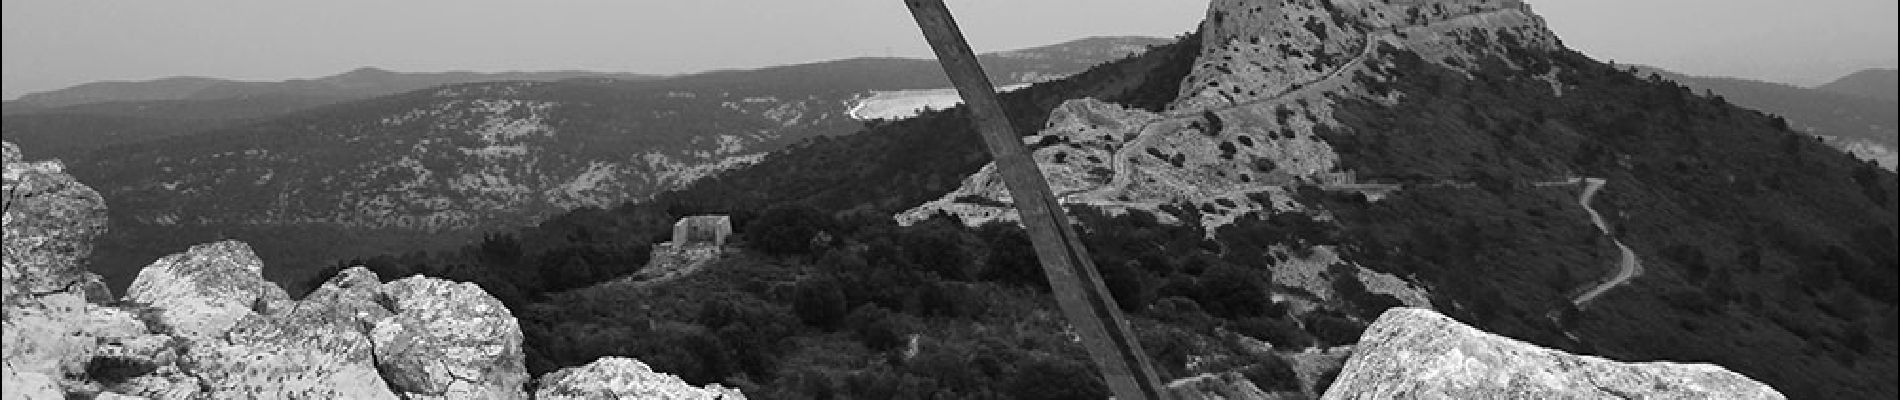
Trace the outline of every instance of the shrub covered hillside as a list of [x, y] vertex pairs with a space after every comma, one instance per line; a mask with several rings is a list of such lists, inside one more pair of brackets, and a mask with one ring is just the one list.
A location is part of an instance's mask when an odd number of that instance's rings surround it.
[[[1711, 361], [1767, 383], [1795, 398], [1891, 398], [1896, 396], [1896, 176], [1791, 131], [1781, 119], [1704, 97], [1665, 80], [1641, 77], [1555, 45], [1530, 46], [1510, 29], [1448, 29], [1477, 20], [1457, 12], [1499, 5], [1434, 1], [1391, 15], [1295, 2], [1317, 13], [1291, 28], [1322, 41], [1366, 34], [1358, 46], [1274, 49], [1315, 63], [1284, 73], [1318, 77], [1297, 110], [1260, 114], [1293, 128], [1243, 138], [1301, 142], [1337, 155], [1325, 168], [1269, 185], [1204, 168], [1204, 158], [1239, 164], [1231, 150], [1139, 158], [1153, 175], [1182, 182], [1236, 180], [1272, 188], [1235, 197], [1274, 207], [1238, 213], [1235, 200], [1168, 202], [1147, 208], [1075, 206], [1070, 209], [1110, 289], [1166, 378], [1237, 370], [1263, 388], [1289, 390], [1325, 380], [1301, 363], [1300, 349], [1353, 343], [1370, 317], [1398, 304], [1429, 305], [1474, 326], [1544, 346], [1628, 360]], [[805, 141], [744, 167], [638, 204], [608, 210], [584, 209], [456, 251], [366, 260], [385, 278], [416, 272], [479, 282], [514, 308], [527, 333], [531, 371], [542, 372], [606, 355], [633, 356], [696, 383], [725, 382], [769, 398], [1102, 398], [1105, 394], [1080, 348], [1066, 337], [1025, 238], [1009, 223], [970, 226], [943, 214], [906, 227], [892, 224], [892, 215], [947, 195], [988, 161], [960, 108], [873, 126], [858, 134]], [[1021, 133], [1037, 132], [1063, 100], [1089, 97], [1151, 112], [1213, 98], [1184, 96], [1187, 76], [1218, 70], [1198, 36], [1173, 45], [1004, 96]], [[598, 284], [637, 269], [673, 217], [704, 213], [731, 214], [740, 229], [739, 252], [686, 277], [659, 285]], [[1571, 297], [1616, 270], [1619, 250], [1590, 223], [1572, 176], [1606, 180], [1592, 205], [1641, 262], [1643, 273], [1581, 309]], [[1193, 129], [1228, 136], [1250, 121], [1203, 117]], [[1356, 175], [1386, 191], [1320, 183], [1321, 174]], [[1251, 162], [1261, 177], [1289, 173], [1294, 163]], [[1202, 30], [1243, 15], [1214, 12]]]

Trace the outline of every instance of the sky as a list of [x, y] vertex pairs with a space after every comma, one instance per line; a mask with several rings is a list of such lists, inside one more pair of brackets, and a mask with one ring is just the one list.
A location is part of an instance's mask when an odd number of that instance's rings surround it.
[[[244, 80], [277, 80], [326, 76], [365, 66], [410, 72], [436, 71], [585, 70], [670, 74], [729, 68], [748, 68], [864, 56], [930, 56], [901, 0], [554, 0], [532, 1], [466, 0], [329, 0], [307, 1], [210, 0], [6, 0], [0, 3], [3, 56], [0, 61], [0, 96], [7, 98], [94, 81], [151, 79], [174, 76], [204, 76]], [[1889, 0], [1529, 0], [1567, 45], [1601, 60], [1652, 65], [1696, 75], [1734, 76], [1804, 85], [1819, 84], [1862, 68], [1895, 66], [1900, 45], [1900, 2]], [[1205, 14], [1205, 0], [948, 0], [970, 42], [979, 52], [1031, 47], [1091, 36], [1128, 35], [1169, 37], [1191, 30]]]

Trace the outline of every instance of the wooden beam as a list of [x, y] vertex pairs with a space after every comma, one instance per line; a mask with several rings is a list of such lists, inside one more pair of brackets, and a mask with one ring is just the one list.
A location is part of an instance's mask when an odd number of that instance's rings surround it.
[[1123, 400], [1158, 400], [1166, 398], [1166, 393], [1135, 336], [1102, 281], [1087, 252], [1072, 228], [1065, 213], [1007, 117], [993, 87], [942, 0], [906, 0], [906, 4], [969, 111], [1013, 199], [1021, 220], [1063, 312], [1089, 352], [1116, 398]]

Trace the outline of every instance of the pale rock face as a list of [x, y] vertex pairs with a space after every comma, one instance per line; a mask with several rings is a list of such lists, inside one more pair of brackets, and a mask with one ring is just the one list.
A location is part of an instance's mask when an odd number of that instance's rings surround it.
[[93, 240], [106, 231], [106, 207], [100, 194], [63, 172], [63, 165], [56, 161], [26, 162], [14, 144], [4, 143], [4, 252], [0, 275], [4, 282], [4, 301], [10, 305], [27, 296], [65, 291], [98, 293], [104, 289], [98, 277], [84, 270], [83, 262], [90, 256]]
[[1387, 311], [1364, 332], [1355, 351], [1322, 399], [1384, 399], [1407, 398], [1453, 399], [1482, 398], [1553, 399], [1666, 398], [1731, 399], [1780, 399], [1785, 398], [1771, 387], [1715, 365], [1661, 362], [1625, 363], [1592, 356], [1580, 356], [1544, 348], [1475, 329], [1432, 311], [1412, 308], [1394, 308]]
[[540, 387], [535, 391], [535, 398], [543, 400], [564, 399], [595, 399], [608, 398], [674, 400], [736, 400], [746, 398], [738, 390], [720, 387], [717, 383], [703, 388], [695, 387], [672, 375], [654, 371], [646, 365], [634, 359], [615, 357], [605, 357], [586, 365], [558, 370], [539, 378]]
[[59, 377], [83, 374], [86, 363], [96, 355], [101, 344], [121, 341], [145, 334], [145, 325], [129, 312], [87, 303], [80, 295], [69, 293], [57, 293], [29, 300], [29, 306], [7, 306], [5, 319], [0, 325], [0, 344], [5, 354], [1, 357], [13, 373], [24, 376], [40, 375], [53, 379]]
[[387, 399], [397, 398], [377, 370], [368, 333], [374, 322], [392, 314], [377, 303], [379, 284], [374, 274], [360, 267], [343, 271], [285, 313], [247, 317], [229, 331], [225, 340], [194, 341], [180, 364], [187, 371], [203, 379], [212, 398], [254, 398], [259, 397]]
[[489, 296], [473, 283], [458, 283], [420, 276], [413, 276], [384, 285], [383, 292], [395, 314], [378, 322], [370, 334], [379, 366], [384, 376], [402, 396], [409, 399], [527, 398], [523, 388], [529, 377], [523, 365], [522, 334], [514, 317], [499, 301]]
[[55, 399], [64, 397], [54, 378], [45, 374], [23, 371], [12, 367], [10, 362], [0, 365], [0, 399], [7, 400]]
[[263, 305], [287, 301], [288, 297], [284, 290], [261, 278], [262, 262], [245, 243], [234, 241], [223, 241], [194, 246], [187, 251], [166, 256], [142, 270], [128, 288], [125, 298], [157, 309], [158, 324], [172, 333], [183, 336], [215, 336], [228, 330], [242, 319], [257, 314], [254, 310]]

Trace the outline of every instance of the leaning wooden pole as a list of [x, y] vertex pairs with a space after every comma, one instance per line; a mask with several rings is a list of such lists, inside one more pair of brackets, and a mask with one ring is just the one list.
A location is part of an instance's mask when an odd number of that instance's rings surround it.
[[1166, 393], [1135, 336], [1104, 285], [1086, 250], [1079, 240], [1051, 189], [1008, 119], [992, 86], [942, 0], [906, 0], [907, 5], [948, 76], [964, 101], [1009, 191], [1061, 308], [1089, 352], [1116, 398], [1123, 400], [1158, 400], [1166, 398]]

